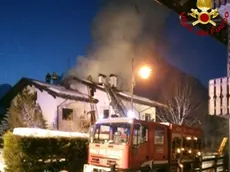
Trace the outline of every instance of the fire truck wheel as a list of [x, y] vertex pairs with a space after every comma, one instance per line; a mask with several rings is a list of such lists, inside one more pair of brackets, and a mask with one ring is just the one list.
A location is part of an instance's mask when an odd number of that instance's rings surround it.
[[152, 172], [152, 170], [150, 166], [148, 165], [144, 166], [141, 170], [141, 172]]
[[158, 169], [154, 170], [154, 172], [167, 172], [167, 170], [165, 169]]

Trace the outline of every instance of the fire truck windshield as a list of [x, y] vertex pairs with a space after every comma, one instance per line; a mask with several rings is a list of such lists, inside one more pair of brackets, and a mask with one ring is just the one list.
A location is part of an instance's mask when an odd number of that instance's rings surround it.
[[128, 142], [130, 135], [130, 124], [128, 123], [104, 123], [102, 124], [96, 124], [95, 127], [93, 142], [94, 143], [102, 143], [119, 144], [124, 144], [128, 143]]

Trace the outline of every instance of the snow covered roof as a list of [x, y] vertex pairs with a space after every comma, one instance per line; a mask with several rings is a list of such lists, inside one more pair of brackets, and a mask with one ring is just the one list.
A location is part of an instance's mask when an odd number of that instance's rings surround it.
[[[40, 81], [32, 79], [26, 78], [22, 78], [0, 101], [0, 104], [7, 106], [11, 101], [18, 93], [19, 92], [27, 86], [29, 85], [34, 87], [40, 90], [44, 90], [54, 97], [61, 97], [67, 99], [80, 101], [89, 102], [89, 96], [76, 90], [71, 90], [59, 85], [50, 84]], [[99, 101], [93, 98], [93, 102], [96, 103]]]
[[[155, 106], [167, 108], [167, 106], [158, 102], [151, 100], [147, 98], [135, 95], [133, 95], [133, 101], [140, 104], [151, 106]], [[121, 91], [117, 92], [118, 96], [123, 99], [130, 101], [131, 101], [132, 95], [130, 93], [124, 92], [119, 92]]]
[[96, 123], [96, 124], [107, 123], [132, 123], [133, 121], [133, 119], [132, 118], [124, 117], [117, 117], [115, 118], [108, 118], [98, 119]]
[[[53, 95], [54, 95], [65, 98], [76, 100], [89, 101], [89, 96], [86, 94], [79, 91], [75, 90], [68, 89], [62, 86], [58, 85], [50, 84], [40, 81], [31, 79], [26, 79], [29, 80], [30, 80], [33, 86], [44, 89]], [[96, 103], [99, 101], [95, 99], [94, 98], [94, 103]]]
[[[133, 95], [133, 102], [136, 103], [149, 106], [153, 106], [155, 107], [155, 106], [164, 108], [168, 108], [167, 106], [158, 102], [148, 99], [148, 98], [135, 95]], [[90, 85], [88, 86], [95, 87], [97, 89], [104, 91], [105, 91], [104, 87], [101, 85], [96, 84], [98, 83], [94, 83], [88, 80], [80, 79], [76, 77], [71, 77], [70, 80], [72, 81], [76, 81], [85, 85]], [[130, 93], [119, 90], [114, 90], [116, 91], [118, 96], [123, 100], [131, 101], [132, 96], [131, 95]]]

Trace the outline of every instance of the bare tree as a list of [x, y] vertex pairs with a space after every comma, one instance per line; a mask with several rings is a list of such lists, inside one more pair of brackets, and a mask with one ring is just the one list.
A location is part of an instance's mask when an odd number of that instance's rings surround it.
[[176, 78], [169, 87], [164, 93], [162, 96], [163, 100], [163, 102], [169, 107], [166, 109], [161, 109], [157, 117], [162, 122], [167, 122], [180, 125], [185, 124], [190, 126], [193, 125], [198, 122], [200, 116], [203, 115], [202, 109], [203, 107], [202, 99], [198, 98], [196, 94], [195, 90], [192, 89], [192, 82], [189, 80], [184, 80], [177, 78]]

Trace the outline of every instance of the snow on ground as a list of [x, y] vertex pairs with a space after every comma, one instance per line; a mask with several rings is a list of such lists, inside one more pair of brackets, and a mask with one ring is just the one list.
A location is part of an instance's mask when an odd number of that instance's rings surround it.
[[85, 133], [75, 132], [69, 132], [59, 131], [43, 129], [35, 128], [16, 128], [13, 130], [13, 134], [22, 136], [26, 136], [43, 137], [72, 137], [85, 138], [89, 138], [89, 134]]

